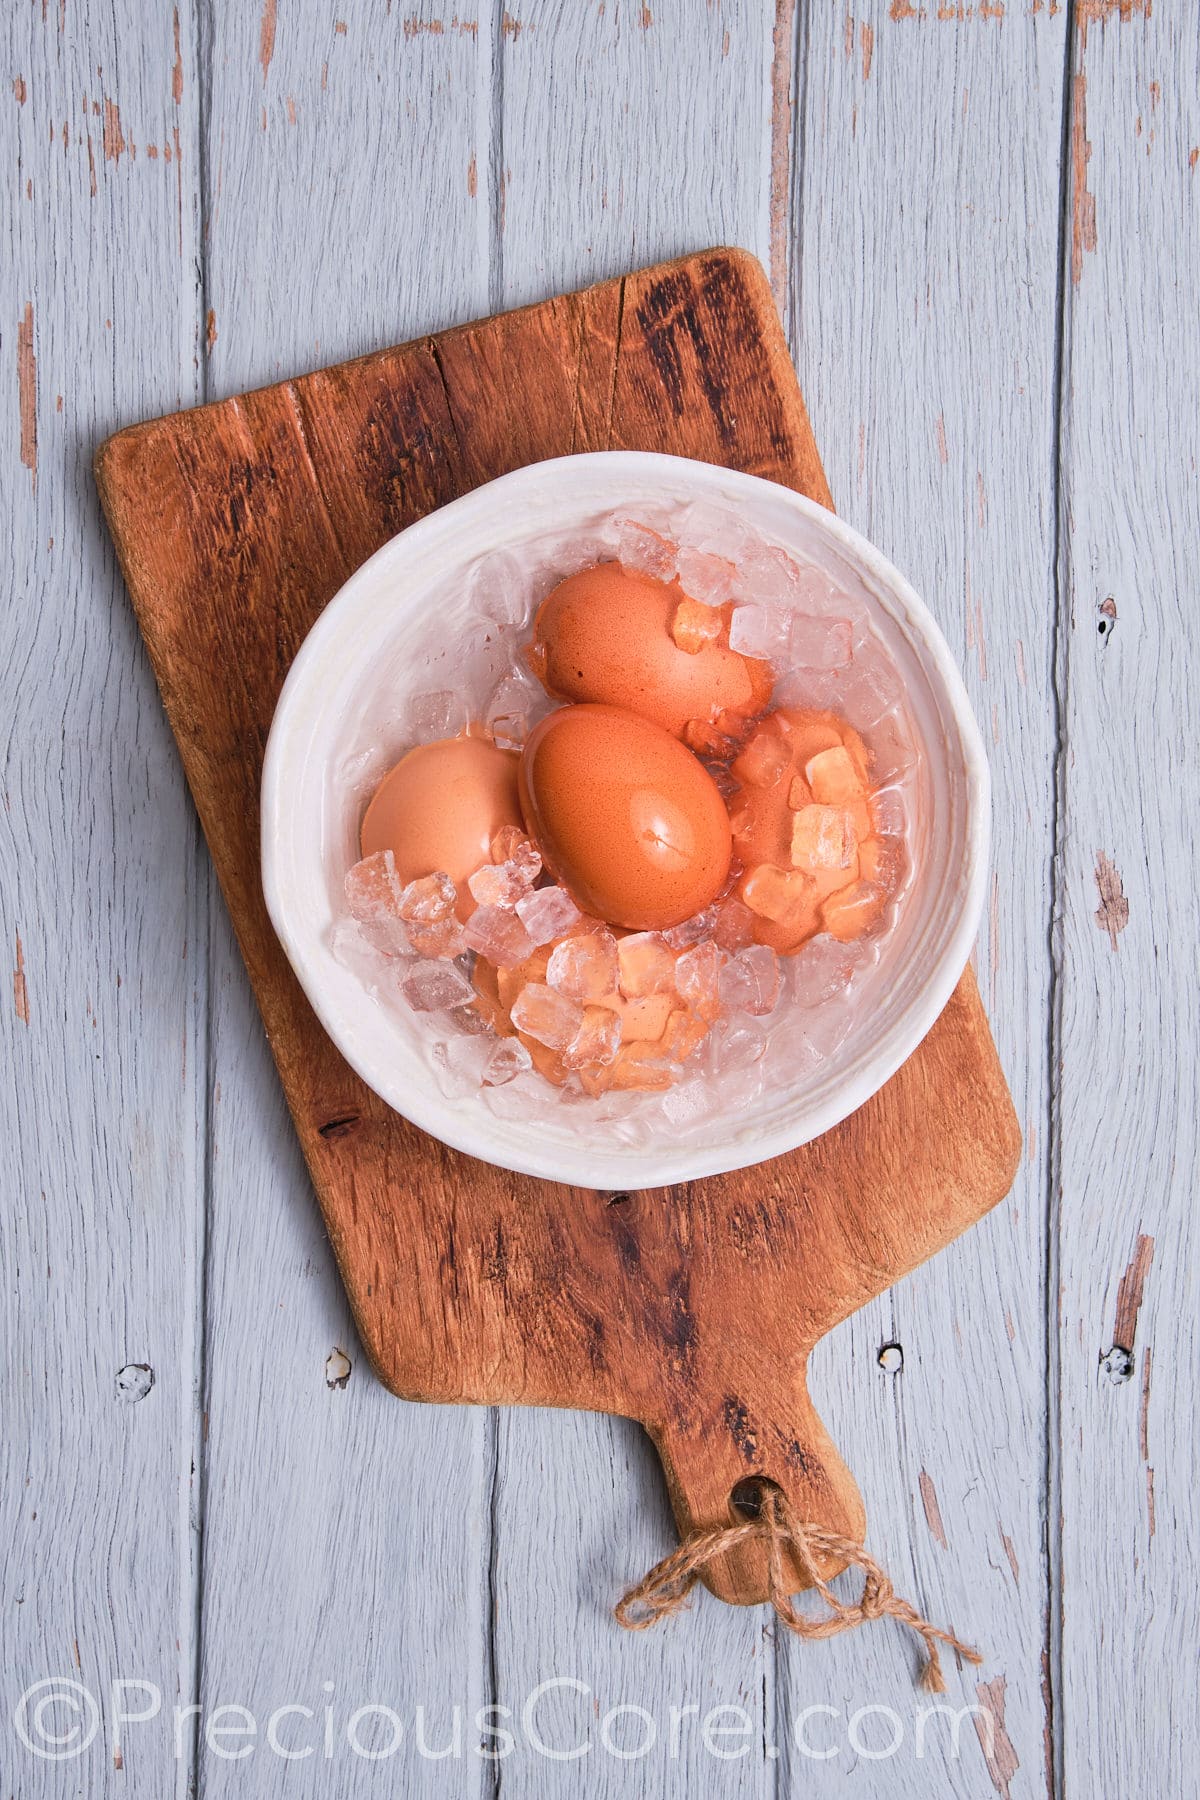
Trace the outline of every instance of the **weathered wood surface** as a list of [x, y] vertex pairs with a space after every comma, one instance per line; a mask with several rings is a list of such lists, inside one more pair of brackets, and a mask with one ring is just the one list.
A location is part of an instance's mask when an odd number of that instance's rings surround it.
[[[21, 1797], [114, 1789], [105, 1734], [75, 1763], [39, 1762], [12, 1737], [10, 1696], [46, 1675], [146, 1677], [212, 1707], [304, 1705], [279, 1733], [315, 1756], [227, 1761], [163, 1723], [127, 1727], [121, 1792], [366, 1793], [670, 1793], [1042, 1794], [1050, 1772], [1073, 1793], [1190, 1792], [1198, 1778], [1188, 1702], [1195, 1661], [1193, 1100], [1195, 925], [1186, 756], [1197, 716], [1184, 607], [1195, 581], [1195, 375], [1197, 26], [1193, 9], [1104, 3], [802, 9], [735, 3], [516, 4], [481, 18], [437, 6], [181, 5], [178, 61], [170, 10], [52, 1], [5, 12], [5, 258], [0, 267], [5, 492], [11, 507], [0, 915], [16, 973], [3, 1021], [5, 1361], [2, 1774]], [[956, 1707], [984, 1687], [993, 1739], [933, 1720], [922, 1751], [893, 1627], [781, 1653], [763, 1616], [710, 1600], [649, 1638], [616, 1633], [606, 1605], [672, 1538], [653, 1451], [634, 1427], [596, 1415], [402, 1407], [366, 1376], [219, 899], [212, 905], [172, 746], [98, 522], [86, 468], [94, 442], [118, 425], [722, 239], [770, 263], [838, 507], [910, 570], [959, 650], [982, 717], [997, 709], [995, 899], [979, 955], [980, 980], [1033, 1156], [1013, 1201], [818, 1347], [813, 1395], [862, 1482], [876, 1545], [902, 1588], [990, 1650], [987, 1668], [950, 1679]], [[347, 1751], [345, 1720], [369, 1699], [392, 1704], [410, 1732], [398, 1757], [374, 1764]], [[620, 1762], [600, 1742], [608, 1707], [646, 1707], [659, 1736], [642, 1760]], [[475, 1759], [472, 1713], [494, 1694], [523, 1742], [498, 1767]], [[579, 1762], [540, 1755], [520, 1733], [521, 1704], [553, 1676], [585, 1683], [545, 1694], [537, 1718], [553, 1745], [594, 1744]], [[741, 1706], [751, 1728], [717, 1759], [702, 1744], [702, 1715]], [[462, 1707], [462, 1755], [432, 1763], [413, 1747], [419, 1703], [438, 1746]], [[157, 1381], [140, 1403], [117, 1399], [114, 1367], [148, 1361]], [[894, 1707], [905, 1736], [890, 1758], [864, 1757], [892, 1728], [859, 1706]], [[335, 1344], [355, 1364], [345, 1390], [325, 1386]], [[788, 1724], [811, 1705], [807, 1739], [829, 1762], [797, 1751]], [[1114, 1382], [1099, 1360], [1129, 1349], [1133, 1376]], [[334, 1757], [322, 1754], [323, 1706], [337, 1718]], [[1112, 596], [1117, 630], [1101, 639], [1096, 607]], [[629, 1746], [645, 1727], [633, 1714], [611, 1728]], [[1061, 928], [1051, 936], [1050, 847]]]
[[[806, 1393], [805, 1362], [818, 1337], [979, 1219], [1009, 1190], [1020, 1155], [1019, 1132], [971, 972], [913, 1057], [870, 1102], [814, 1144], [759, 1166], [677, 1188], [614, 1196], [524, 1178], [449, 1150], [385, 1107], [350, 1070], [314, 1017], [267, 918], [259, 871], [262, 750], [292, 656], [332, 594], [397, 529], [517, 464], [588, 449], [674, 450], [752, 470], [825, 501], [829, 496], [764, 273], [745, 253], [714, 249], [229, 400], [124, 430], [98, 450], [97, 483], [336, 1253], [359, 1335], [382, 1381], [404, 1399], [586, 1407], [639, 1420], [659, 1447], [681, 1534], [734, 1523], [731, 1494], [751, 1474], [777, 1481], [802, 1519], [861, 1541], [861, 1498]], [[753, 1543], [705, 1569], [705, 1583], [724, 1599], [766, 1599], [766, 1550]]]

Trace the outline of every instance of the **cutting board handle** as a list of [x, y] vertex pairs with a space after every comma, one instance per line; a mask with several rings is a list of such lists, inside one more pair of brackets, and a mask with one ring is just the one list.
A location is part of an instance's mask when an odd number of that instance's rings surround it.
[[[798, 1519], [861, 1543], [865, 1535], [865, 1513], [858, 1487], [811, 1402], [803, 1365], [792, 1371], [781, 1370], [775, 1393], [726, 1395], [717, 1408], [686, 1422], [677, 1420], [648, 1427], [665, 1471], [671, 1501], [681, 1538], [694, 1530], [737, 1525], [752, 1517], [756, 1477], [773, 1482], [785, 1492]], [[768, 1599], [766, 1545], [753, 1539], [708, 1562], [700, 1577], [717, 1597], [732, 1604], [755, 1604]], [[845, 1559], [817, 1559], [822, 1576], [828, 1580], [846, 1566]], [[795, 1593], [810, 1585], [794, 1558], [789, 1557]]]

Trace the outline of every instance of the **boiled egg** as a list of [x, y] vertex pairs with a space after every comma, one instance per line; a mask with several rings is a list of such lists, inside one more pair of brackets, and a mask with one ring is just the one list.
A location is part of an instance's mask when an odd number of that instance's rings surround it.
[[677, 582], [667, 583], [608, 561], [570, 576], [553, 589], [536, 614], [529, 663], [550, 694], [567, 700], [608, 704], [642, 716], [698, 749], [706, 748], [704, 735], [715, 727], [733, 738], [769, 701], [773, 678], [769, 665], [728, 648], [728, 608], [707, 608], [688, 598]]
[[536, 840], [546, 864], [587, 913], [633, 930], [662, 930], [695, 915], [719, 893], [729, 872], [731, 845], [729, 819], [718, 788], [699, 760], [657, 722], [607, 704], [584, 704], [560, 708], [541, 721], [527, 741], [520, 763], [520, 799], [527, 829]]
[[467, 918], [475, 904], [466, 886], [468, 877], [491, 859], [491, 842], [503, 825], [521, 826], [517, 752], [501, 749], [483, 736], [461, 736], [420, 746], [408, 752], [388, 773], [368, 806], [361, 828], [361, 855], [391, 849], [401, 882], [443, 871], [459, 888], [458, 916]]

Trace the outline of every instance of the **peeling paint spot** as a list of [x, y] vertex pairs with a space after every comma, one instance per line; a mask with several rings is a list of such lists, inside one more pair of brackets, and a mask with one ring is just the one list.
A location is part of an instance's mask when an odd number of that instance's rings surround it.
[[206, 352], [211, 353], [218, 336], [215, 315], [215, 310], [210, 308], [207, 313], [205, 336], [205, 344]]
[[1027, 686], [1027, 676], [1023, 640], [1017, 638], [1016, 645], [1017, 665], [1018, 677], [1020, 684], [1023, 688]]
[[948, 452], [943, 415], [939, 414], [935, 423], [935, 434], [939, 459], [944, 466], [948, 464]]
[[183, 91], [183, 70], [180, 35], [180, 23], [178, 10], [176, 7], [173, 14], [174, 60], [172, 75], [172, 94], [174, 102], [177, 106], [181, 103]]
[[334, 25], [335, 34], [344, 36], [347, 35], [347, 25], [346, 21], [337, 19]]
[[1148, 1528], [1148, 1536], [1151, 1540], [1155, 1534], [1156, 1526], [1154, 1480], [1154, 1469], [1147, 1465], [1146, 1473]]
[[522, 22], [518, 20], [505, 9], [502, 14], [501, 25], [502, 36], [509, 37], [515, 42], [526, 27]]
[[1082, 47], [1086, 48], [1088, 27], [1092, 24], [1105, 25], [1110, 17], [1117, 15], [1121, 24], [1129, 24], [1136, 16], [1147, 22], [1152, 15], [1152, 0], [1076, 0], [1075, 21]]
[[786, 313], [787, 303], [789, 231], [788, 227], [791, 169], [792, 115], [792, 50], [796, 0], [776, 0], [772, 42], [769, 202], [769, 272], [773, 296], [781, 313]]
[[443, 22], [439, 20], [433, 20], [425, 21], [414, 15], [405, 19], [402, 23], [402, 31], [406, 39], [412, 39], [423, 33], [436, 36], [442, 36], [444, 29]]
[[97, 193], [97, 177], [93, 142], [90, 131], [87, 135], [87, 146], [89, 169], [90, 196], [94, 199]]
[[476, 156], [472, 155], [468, 163], [467, 176], [467, 190], [470, 197], [475, 198], [477, 194], [478, 181]]
[[14, 78], [13, 85], [14, 94], [19, 105], [24, 105], [26, 100], [27, 94], [26, 84], [23, 77], [19, 75]]
[[1121, 875], [1105, 852], [1099, 851], [1096, 856], [1094, 875], [1101, 903], [1094, 915], [1097, 925], [1108, 933], [1112, 950], [1117, 951], [1119, 934], [1127, 927], [1130, 915], [1129, 903], [1124, 893]]
[[986, 523], [986, 495], [982, 472], [977, 470], [977, 520], [979, 528], [984, 528]]
[[263, 11], [261, 16], [259, 58], [265, 86], [274, 50], [277, 20], [277, 0], [264, 0]]
[[1147, 1344], [1143, 1357], [1143, 1372], [1141, 1402], [1139, 1416], [1139, 1447], [1142, 1460], [1148, 1463], [1149, 1452], [1148, 1447], [1148, 1415], [1151, 1385], [1152, 1347]]
[[1113, 1341], [1131, 1352], [1135, 1342], [1138, 1318], [1143, 1298], [1145, 1282], [1153, 1260], [1155, 1239], [1142, 1233], [1138, 1238], [1134, 1253], [1119, 1283]]
[[15, 1009], [18, 1017], [27, 1027], [30, 1022], [28, 991], [24, 965], [23, 946], [18, 932], [15, 946], [16, 964], [14, 975], [14, 997]]
[[17, 330], [17, 358], [21, 462], [30, 472], [33, 489], [36, 493], [37, 473], [36, 357], [34, 347], [34, 312], [32, 302], [27, 302]]
[[1072, 235], [1071, 272], [1073, 286], [1081, 281], [1084, 253], [1095, 253], [1097, 243], [1096, 203], [1087, 185], [1087, 165], [1092, 155], [1092, 147], [1086, 136], [1086, 76], [1081, 73], [1073, 78], [1071, 139], [1072, 185]]
[[948, 1544], [940, 1512], [940, 1508], [933, 1481], [923, 1468], [919, 1474], [919, 1486], [927, 1522], [930, 1532], [943, 1550], [948, 1550]]
[[152, 143], [145, 146], [145, 152], [149, 160], [158, 160], [158, 146]]
[[1011, 1539], [1001, 1528], [1000, 1533], [1001, 1542], [1014, 1577], [1014, 1581], [1019, 1585], [1020, 1576], [1018, 1559]]
[[119, 162], [121, 154], [127, 150], [133, 155], [133, 146], [126, 139], [123, 131], [119, 108], [115, 102], [105, 99], [104, 104], [104, 119], [102, 145], [105, 160]]
[[348, 1383], [352, 1370], [351, 1360], [339, 1346], [334, 1346], [326, 1360], [325, 1367], [325, 1377], [327, 1388], [344, 1390]]
[[297, 113], [296, 104], [293, 96], [288, 95], [285, 102], [286, 112], [289, 124], [294, 126], [297, 121]]
[[115, 1377], [117, 1397], [131, 1404], [141, 1402], [152, 1390], [155, 1380], [154, 1369], [147, 1363], [130, 1363], [119, 1369]]
[[650, 6], [643, 4], [641, 8], [639, 23], [641, 30], [649, 30], [653, 24], [653, 17]]
[[860, 39], [862, 54], [862, 76], [865, 83], [870, 77], [874, 45], [874, 31], [872, 27], [863, 22], [860, 29]]
[[987, 1722], [975, 1712], [973, 1720], [989, 1776], [996, 1791], [1005, 1800], [1011, 1800], [1011, 1782], [1019, 1767], [1019, 1759], [1005, 1725], [1006, 1695], [1006, 1676], [1002, 1674], [991, 1681], [978, 1683], [976, 1689], [977, 1699], [990, 1716], [991, 1730], [987, 1730]]
[[1111, 635], [1117, 620], [1117, 606], [1114, 597], [1110, 596], [1099, 604], [1098, 634], [1101, 638], [1107, 640]]

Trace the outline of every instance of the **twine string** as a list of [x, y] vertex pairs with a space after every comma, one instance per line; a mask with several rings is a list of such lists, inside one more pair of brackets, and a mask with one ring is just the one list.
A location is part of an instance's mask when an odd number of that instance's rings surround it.
[[[894, 1617], [922, 1637], [927, 1655], [919, 1685], [933, 1693], [946, 1691], [938, 1644], [946, 1644], [972, 1665], [983, 1662], [978, 1651], [929, 1621], [897, 1593], [886, 1573], [859, 1542], [798, 1518], [782, 1490], [764, 1482], [757, 1516], [735, 1525], [696, 1530], [623, 1596], [614, 1610], [618, 1622], [628, 1630], [643, 1630], [683, 1608], [701, 1570], [711, 1561], [752, 1540], [766, 1540], [768, 1599], [785, 1627], [803, 1639], [825, 1639], [879, 1618]], [[863, 1586], [858, 1602], [841, 1601], [822, 1576], [817, 1558], [831, 1556], [862, 1570]], [[817, 1616], [797, 1610], [785, 1570], [784, 1555], [789, 1548], [828, 1611]]]

